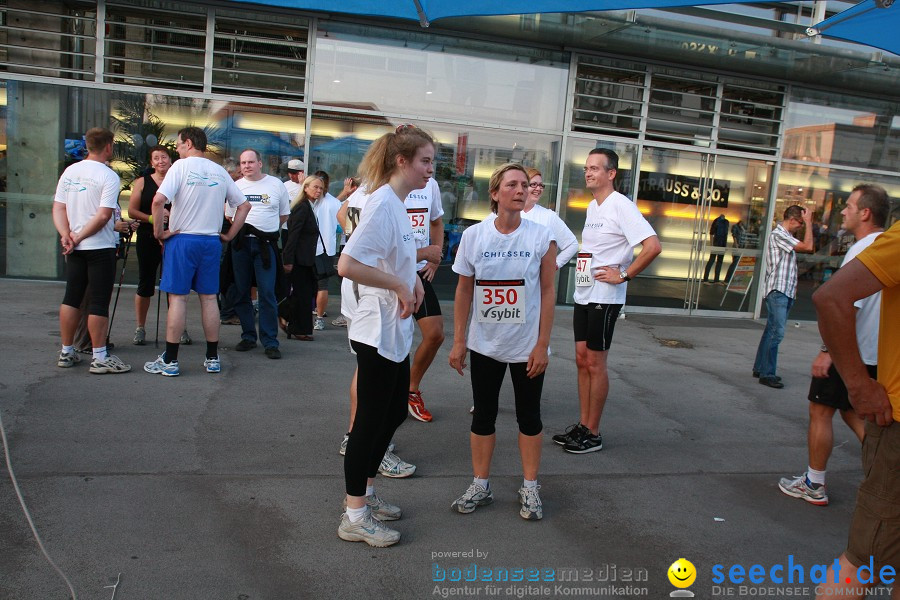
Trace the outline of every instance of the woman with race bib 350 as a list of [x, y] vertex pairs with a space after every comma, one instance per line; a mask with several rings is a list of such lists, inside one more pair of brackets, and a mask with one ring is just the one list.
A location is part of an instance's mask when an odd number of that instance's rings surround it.
[[496, 439], [495, 428], [501, 386], [508, 366], [514, 387], [516, 415], [519, 430], [518, 441], [524, 476], [523, 486], [519, 489], [520, 517], [531, 520], [542, 519], [542, 505], [538, 492], [537, 477], [541, 458], [542, 430], [540, 403], [544, 374], [547, 367], [555, 300], [556, 245], [548, 228], [521, 217], [526, 201], [528, 178], [524, 168], [517, 164], [506, 164], [494, 171], [489, 182], [491, 209], [497, 216], [468, 228], [461, 238], [453, 269], [459, 276], [454, 305], [454, 342], [449, 358], [450, 365], [462, 375], [466, 364], [467, 348], [470, 353], [471, 377], [474, 405], [470, 437], [474, 480], [463, 495], [453, 502], [452, 508], [461, 513], [472, 513], [477, 507], [494, 502], [489, 479], [491, 461]]
[[375, 494], [374, 480], [394, 432], [406, 418], [410, 369], [409, 355], [414, 326], [411, 316], [419, 308], [424, 296], [422, 284], [416, 273], [416, 244], [403, 200], [413, 190], [423, 188], [433, 174], [434, 142], [427, 133], [411, 125], [401, 125], [395, 132], [384, 135], [371, 145], [359, 168], [362, 184], [370, 195], [360, 221], [339, 259], [338, 270], [340, 275], [354, 282], [356, 304], [349, 319], [348, 335], [358, 363], [356, 415], [345, 453], [344, 469], [346, 493], [346, 511], [342, 516], [337, 536], [348, 541], [363, 541], [374, 547], [391, 546], [400, 540], [400, 533], [382, 522], [401, 518], [401, 509], [382, 500]]

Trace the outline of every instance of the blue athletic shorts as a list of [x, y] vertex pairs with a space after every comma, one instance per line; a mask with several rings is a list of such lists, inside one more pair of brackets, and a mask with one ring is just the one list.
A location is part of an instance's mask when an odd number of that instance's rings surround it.
[[165, 241], [163, 252], [163, 264], [160, 291], [187, 296], [193, 288], [198, 294], [215, 295], [219, 290], [219, 273], [222, 248], [219, 236], [211, 236], [187, 234], [178, 234]]

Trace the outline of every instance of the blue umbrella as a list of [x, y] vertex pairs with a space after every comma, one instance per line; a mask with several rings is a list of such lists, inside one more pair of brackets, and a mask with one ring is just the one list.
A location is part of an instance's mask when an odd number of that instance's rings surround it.
[[331, 0], [244, 0], [255, 3], [318, 11], [397, 18], [417, 21], [424, 27], [428, 27], [429, 23], [441, 18], [473, 16], [544, 13], [574, 13], [578, 12], [702, 5], [744, 3], [750, 3], [758, 0], [394, 0], [386, 2], [382, 0], [344, 0], [338, 3]]
[[900, 14], [900, 9], [893, 8], [893, 0], [865, 0], [858, 4], [809, 28], [806, 33], [811, 36], [822, 34], [831, 37], [859, 43], [878, 48], [896, 54], [900, 54], [900, 38], [897, 34], [898, 18]]

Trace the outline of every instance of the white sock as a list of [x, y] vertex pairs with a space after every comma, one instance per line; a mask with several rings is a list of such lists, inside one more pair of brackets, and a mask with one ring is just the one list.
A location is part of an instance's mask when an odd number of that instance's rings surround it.
[[523, 479], [523, 487], [526, 488], [536, 488], [537, 486], [537, 480], [531, 480]]
[[347, 507], [346, 512], [349, 520], [353, 523], [357, 522], [363, 519], [368, 511], [368, 507], [364, 505], [363, 507], [356, 509]]
[[66, 354], [70, 354], [74, 353], [74, 346], [72, 345], [62, 345], [62, 353]]
[[824, 485], [826, 472], [825, 470], [819, 471], [815, 470], [808, 466], [807, 476], [810, 482], [815, 484]]
[[476, 483], [482, 486], [485, 490], [489, 490], [489, 479], [481, 479], [476, 477], [472, 480]]
[[106, 345], [102, 347], [92, 349], [93, 359], [98, 360], [105, 360], [107, 357], [107, 352]]
[[369, 485], [366, 487], [366, 491], [365, 493], [366, 497], [373, 496], [374, 496], [375, 492], [375, 490], [374, 485]]

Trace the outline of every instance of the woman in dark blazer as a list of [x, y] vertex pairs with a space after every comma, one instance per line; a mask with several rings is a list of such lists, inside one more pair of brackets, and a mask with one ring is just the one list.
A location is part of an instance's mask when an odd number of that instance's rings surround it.
[[324, 194], [325, 186], [323, 178], [311, 176], [304, 180], [301, 190], [291, 203], [291, 212], [287, 222], [288, 232], [283, 253], [284, 270], [289, 275], [292, 285], [292, 292], [288, 301], [289, 305], [287, 324], [283, 326], [289, 340], [293, 338], [304, 341], [313, 341], [313, 328], [311, 311], [317, 291], [317, 280], [314, 267], [317, 242], [319, 238], [319, 231], [310, 201], [316, 201]]

